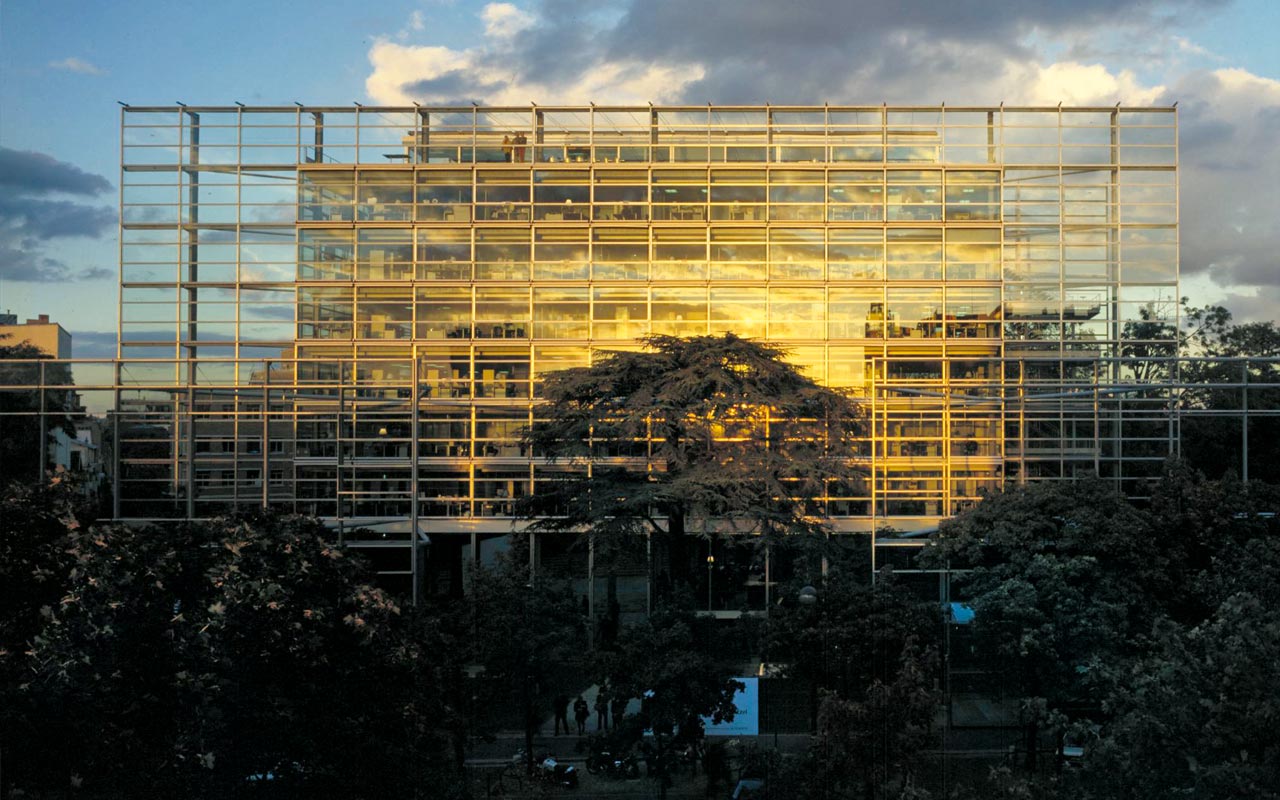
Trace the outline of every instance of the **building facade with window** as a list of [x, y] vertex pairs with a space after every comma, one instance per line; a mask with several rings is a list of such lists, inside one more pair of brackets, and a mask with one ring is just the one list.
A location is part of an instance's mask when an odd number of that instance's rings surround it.
[[324, 517], [367, 549], [382, 569], [435, 592], [455, 589], [466, 561], [512, 530], [512, 503], [558, 469], [523, 451], [517, 436], [536, 412], [539, 375], [588, 362], [599, 351], [635, 347], [638, 336], [734, 333], [778, 343], [813, 378], [863, 397], [869, 422], [864, 476], [831, 485], [818, 504], [838, 531], [881, 533], [876, 551], [892, 561], [939, 521], [1002, 484], [1096, 473], [1134, 491], [1177, 446], [1167, 387], [1178, 313], [1177, 126], [1173, 108], [729, 107], [173, 107], [126, 107], [122, 114], [120, 341], [117, 383], [117, 516], [128, 519], [210, 516], [237, 505], [268, 505]]

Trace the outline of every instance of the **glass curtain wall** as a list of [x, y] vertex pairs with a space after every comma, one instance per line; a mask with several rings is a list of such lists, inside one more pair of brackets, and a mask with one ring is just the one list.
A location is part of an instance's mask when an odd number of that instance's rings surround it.
[[508, 525], [512, 500], [557, 477], [518, 446], [517, 432], [536, 412], [539, 377], [654, 333], [688, 336], [733, 332], [782, 344], [809, 374], [861, 397], [868, 411], [865, 478], [841, 483], [815, 502], [843, 530], [924, 530], [1007, 481], [1069, 478], [1090, 470], [1130, 488], [1154, 472], [1171, 446], [1166, 369], [1150, 359], [1173, 355], [1178, 293], [1176, 115], [1172, 109], [867, 107], [528, 108], [125, 108], [122, 126], [120, 348], [122, 374], [146, 378], [119, 395], [134, 435], [121, 450], [120, 513], [124, 517], [203, 516], [242, 503], [273, 505], [351, 522], [379, 522], [392, 541], [423, 519], [442, 530]]

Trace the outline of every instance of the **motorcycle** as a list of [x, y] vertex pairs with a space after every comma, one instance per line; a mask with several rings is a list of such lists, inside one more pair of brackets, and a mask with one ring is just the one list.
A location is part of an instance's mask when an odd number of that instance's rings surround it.
[[[561, 762], [552, 755], [548, 754], [535, 760], [533, 773], [530, 777], [536, 781], [549, 785], [567, 789], [576, 789], [579, 785], [579, 777], [576, 769], [573, 765]], [[525, 762], [525, 752], [521, 749], [512, 758], [512, 765], [522, 768]]]
[[616, 755], [607, 750], [602, 750], [588, 756], [586, 763], [587, 772], [594, 775], [603, 775], [610, 778], [623, 779], [639, 778], [640, 774], [639, 760], [634, 753], [628, 753]]

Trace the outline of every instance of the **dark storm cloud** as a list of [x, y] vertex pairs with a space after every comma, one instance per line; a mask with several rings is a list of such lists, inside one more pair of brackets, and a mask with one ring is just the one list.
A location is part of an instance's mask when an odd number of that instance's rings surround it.
[[83, 170], [76, 166], [53, 158], [45, 154], [32, 151], [21, 151], [0, 146], [0, 186], [10, 191], [37, 194], [52, 192], [93, 196], [110, 191], [113, 185], [103, 177]]
[[498, 88], [500, 84], [476, 80], [474, 75], [463, 69], [458, 69], [445, 72], [437, 76], [408, 83], [402, 89], [411, 95], [438, 98], [453, 98], [442, 102], [449, 105], [465, 105], [475, 102], [479, 103], [484, 94]]
[[1171, 15], [1221, 6], [1228, 0], [1079, 0], [1069, 3], [1058, 0], [988, 0], [980, 3], [961, 0], [818, 0], [801, 4], [766, 0], [721, 3], [708, 0], [635, 0], [607, 35], [606, 51], [614, 58], [648, 62], [661, 59], [702, 64], [706, 75], [683, 90], [687, 102], [752, 102], [797, 103], [833, 100], [848, 102], [991, 102], [1001, 99], [970, 95], [985, 82], [974, 78], [995, 77], [1006, 58], [1029, 59], [1033, 54], [1023, 40], [1037, 30], [1059, 35], [1106, 26], [1151, 25]]
[[4, 235], [0, 233], [0, 280], [20, 282], [54, 282], [102, 280], [116, 277], [116, 270], [104, 267], [93, 267], [73, 268], [60, 260], [40, 253], [35, 246], [25, 248], [12, 246], [4, 241]]
[[17, 194], [0, 194], [0, 223], [21, 231], [22, 241], [29, 243], [63, 237], [97, 237], [112, 228], [116, 221], [116, 213], [113, 208], [89, 205], [73, 201], [38, 199]]
[[[513, 76], [518, 80], [533, 79], [541, 83], [571, 83], [600, 61], [619, 58], [622, 54], [611, 52], [612, 37], [616, 36], [618, 30], [612, 27], [617, 17], [602, 19], [600, 15], [588, 13], [591, 7], [576, 0], [545, 0], [538, 7], [538, 23], [518, 35], [513, 43]], [[625, 10], [627, 3], [601, 4], [597, 12], [604, 9]]]
[[[1181, 271], [1185, 279], [1204, 274], [1221, 287], [1258, 287], [1269, 295], [1280, 283], [1280, 220], [1274, 211], [1280, 204], [1280, 140], [1274, 134], [1280, 124], [1280, 84], [1234, 70], [1189, 73], [1166, 91], [1160, 102], [1179, 102]], [[1233, 297], [1249, 297], [1237, 290]]]
[[[487, 98], [509, 87], [576, 91], [592, 75], [621, 67], [620, 81], [657, 67], [670, 69], [677, 86], [646, 85], [659, 101], [691, 103], [934, 103], [987, 105], [1001, 102], [1180, 103], [1182, 268], [1186, 277], [1204, 276], [1247, 297], [1255, 288], [1280, 286], [1280, 215], [1280, 136], [1280, 85], [1236, 70], [1178, 69], [1179, 54], [1200, 52], [1183, 35], [1230, 0], [811, 0], [805, 2], [681, 0], [544, 0], [528, 7], [533, 24], [511, 38], [490, 39], [469, 52], [469, 62], [486, 68], [463, 67], [409, 86], [427, 102], [445, 96]], [[1166, 75], [1164, 96], [1152, 98], [1152, 78], [1140, 79], [1126, 69]], [[610, 102], [607, 87], [600, 97], [562, 96], [562, 102]]]
[[856, 45], [869, 45], [876, 50], [895, 45], [885, 34], [900, 33], [926, 34], [935, 39], [980, 43], [984, 48], [1022, 53], [1019, 36], [1039, 28], [1056, 32], [1091, 29], [1107, 24], [1151, 23], [1155, 19], [1189, 10], [1222, 7], [1228, 0], [1053, 0], [897, 0], [814, 0], [802, 3], [783, 3], [772, 0], [742, 0], [730, 4], [708, 0], [634, 0], [613, 32], [609, 49], [622, 55], [643, 56], [666, 55], [714, 62], [741, 57], [745, 52], [766, 61], [775, 53], [840, 48], [855, 64], [860, 55]]
[[104, 178], [42, 153], [0, 147], [0, 277], [13, 281], [31, 282], [104, 279], [115, 272], [99, 267], [73, 267], [46, 252], [47, 243], [53, 240], [72, 238], [97, 238], [113, 229], [116, 219], [114, 207], [91, 204], [62, 196], [97, 198], [112, 191], [112, 184]]
[[[605, 65], [624, 65], [639, 75], [645, 68], [666, 66], [702, 72], [701, 78], [685, 85], [674, 99], [690, 103], [738, 103], [905, 102], [992, 103], [1004, 98], [989, 96], [989, 86], [1011, 60], [1034, 61], [1033, 33], [1082, 43], [1097, 38], [1097, 32], [1140, 28], [1147, 33], [1169, 29], [1174, 22], [1226, 5], [1230, 0], [945, 0], [810, 0], [790, 3], [773, 0], [618, 0], [584, 4], [577, 0], [543, 0], [532, 8], [533, 23], [511, 39], [490, 40], [474, 52], [485, 70], [465, 67], [401, 85], [405, 93], [432, 103], [447, 98], [475, 98], [482, 102], [509, 85], [571, 86]], [[575, 98], [575, 102], [608, 101], [607, 97]]]

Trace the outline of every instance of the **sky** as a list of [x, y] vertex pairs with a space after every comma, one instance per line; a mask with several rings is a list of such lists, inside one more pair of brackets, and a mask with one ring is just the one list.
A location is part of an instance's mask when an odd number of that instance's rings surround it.
[[46, 312], [74, 333], [76, 357], [112, 356], [115, 351], [120, 101], [136, 105], [410, 103], [756, 103], [908, 104], [1179, 105], [1182, 293], [1195, 305], [1223, 304], [1241, 321], [1280, 318], [1280, 151], [1280, 3], [1273, 0], [895, 0], [530, 0], [515, 3], [456, 0], [382, 0], [363, 4], [325, 0], [229, 0], [201, 4], [156, 0], [0, 0], [0, 308], [24, 318]]

